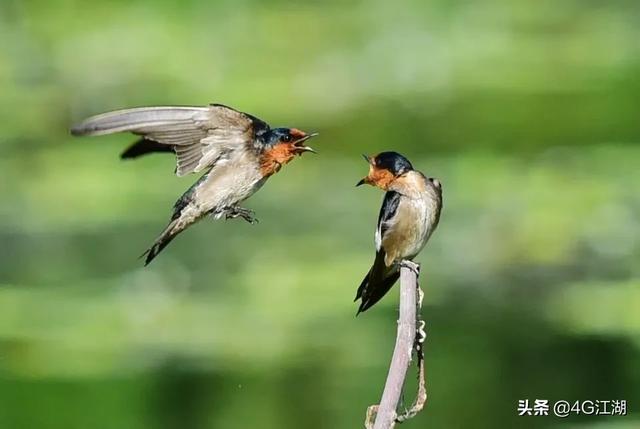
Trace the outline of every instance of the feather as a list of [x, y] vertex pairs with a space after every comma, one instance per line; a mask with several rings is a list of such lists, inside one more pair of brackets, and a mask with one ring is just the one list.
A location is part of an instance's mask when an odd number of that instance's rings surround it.
[[[216, 162], [224, 156], [253, 147], [255, 138], [258, 132], [262, 133], [269, 129], [268, 125], [255, 117], [222, 105], [211, 105], [204, 107], [170, 106], [156, 107], [146, 107], [127, 109], [110, 112], [91, 117], [70, 129], [73, 135], [100, 135], [121, 132], [129, 132], [143, 136], [144, 139], [168, 146], [177, 153], [176, 175], [180, 176], [214, 167]], [[149, 152], [162, 151], [150, 144], [130, 147], [122, 156], [127, 159]]]
[[147, 127], [156, 129], [165, 127], [174, 129], [178, 128], [182, 125], [188, 127], [189, 123], [193, 123], [194, 116], [198, 113], [206, 113], [207, 107], [168, 107], [145, 107], [119, 110], [98, 115], [89, 118], [72, 128], [70, 132], [74, 135], [100, 135], [146, 128]]
[[377, 252], [381, 249], [383, 238], [389, 227], [389, 225], [396, 213], [401, 199], [401, 194], [394, 191], [389, 191], [385, 194], [379, 215], [375, 238], [375, 243]]
[[152, 153], [161, 152], [168, 152], [173, 153], [174, 151], [172, 146], [162, 144], [143, 138], [141, 138], [132, 144], [124, 151], [120, 155], [121, 159], [132, 159]]
[[388, 292], [398, 279], [399, 272], [396, 266], [387, 267], [385, 264], [385, 253], [383, 249], [376, 253], [376, 257], [374, 263], [360, 285], [355, 300], [361, 299], [361, 303], [357, 314], [365, 311], [375, 304]]

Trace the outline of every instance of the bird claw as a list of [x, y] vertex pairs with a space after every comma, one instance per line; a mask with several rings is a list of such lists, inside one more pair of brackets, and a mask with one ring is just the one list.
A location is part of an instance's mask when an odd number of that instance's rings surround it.
[[419, 264], [409, 260], [402, 260], [400, 263], [400, 267], [408, 268], [409, 269], [418, 276], [419, 276], [420, 270], [420, 266]]
[[260, 221], [255, 217], [255, 211], [237, 206], [227, 207], [225, 213], [225, 219], [232, 219], [240, 217], [246, 221], [251, 224], [256, 224]]

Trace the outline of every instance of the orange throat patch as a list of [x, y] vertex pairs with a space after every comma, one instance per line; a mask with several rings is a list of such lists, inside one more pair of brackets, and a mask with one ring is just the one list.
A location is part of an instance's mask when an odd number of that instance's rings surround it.
[[388, 190], [388, 188], [395, 179], [394, 175], [390, 171], [386, 169], [371, 167], [370, 172], [367, 178], [368, 183], [384, 190]]
[[281, 169], [281, 167], [291, 161], [296, 156], [295, 146], [292, 144], [279, 143], [270, 149], [266, 150], [262, 155], [260, 159], [260, 170], [263, 176], [267, 177], [276, 173]]

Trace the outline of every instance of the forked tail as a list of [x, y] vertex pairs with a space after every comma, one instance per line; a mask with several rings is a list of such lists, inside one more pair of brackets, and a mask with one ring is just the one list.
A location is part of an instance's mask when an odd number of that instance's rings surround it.
[[151, 247], [144, 252], [140, 257], [146, 256], [145, 263], [145, 267], [185, 228], [177, 228], [178, 219], [173, 219], [168, 225], [165, 229], [160, 235], [154, 242]]
[[363, 280], [357, 291], [355, 300], [361, 299], [361, 303], [358, 310], [357, 315], [367, 310], [379, 301], [391, 288], [399, 278], [399, 271], [396, 266], [387, 267], [384, 262], [385, 256], [384, 250], [381, 250], [376, 253], [376, 258], [373, 265]]

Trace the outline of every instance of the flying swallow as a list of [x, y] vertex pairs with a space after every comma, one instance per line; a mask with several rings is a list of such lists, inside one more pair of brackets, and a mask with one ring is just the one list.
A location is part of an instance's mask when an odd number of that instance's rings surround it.
[[369, 184], [386, 191], [379, 215], [375, 236], [376, 256], [373, 264], [358, 289], [355, 300], [361, 299], [358, 314], [368, 309], [380, 300], [390, 289], [399, 278], [401, 261], [413, 260], [423, 248], [438, 224], [442, 207], [442, 187], [437, 179], [428, 177], [413, 168], [412, 164], [403, 156], [395, 152], [383, 152], [373, 157], [364, 156], [370, 166], [369, 174], [355, 185]]
[[251, 223], [256, 222], [252, 211], [238, 206], [262, 187], [267, 179], [298, 155], [315, 151], [304, 143], [318, 133], [309, 134], [295, 128], [272, 128], [265, 122], [251, 115], [220, 104], [212, 104], [204, 107], [173, 106], [136, 108], [113, 111], [88, 118], [71, 129], [72, 134], [78, 136], [88, 135], [92, 136], [124, 132], [129, 132], [142, 137], [121, 154], [122, 159], [134, 158], [154, 152], [175, 152], [177, 160], [176, 175], [182, 176], [192, 173], [205, 173], [175, 203], [170, 222], [146, 252], [145, 265], [149, 264], [177, 235], [199, 220], [208, 215], [216, 219], [241, 217]]

